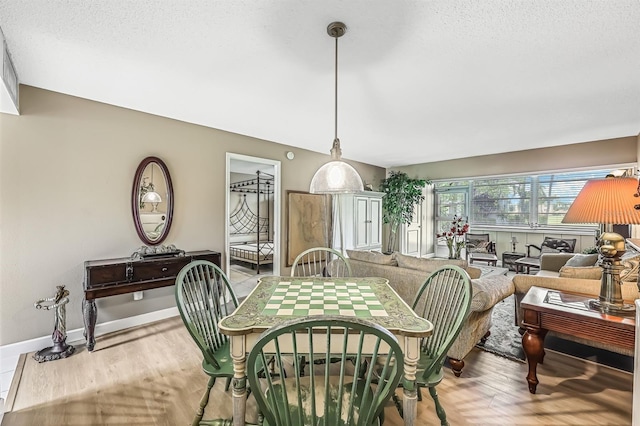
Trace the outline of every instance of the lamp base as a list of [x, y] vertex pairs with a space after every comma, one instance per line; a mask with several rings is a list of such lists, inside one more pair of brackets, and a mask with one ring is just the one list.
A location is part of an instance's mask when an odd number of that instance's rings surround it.
[[604, 313], [620, 316], [632, 315], [635, 311], [635, 306], [632, 304], [624, 304], [622, 294], [622, 284], [620, 273], [623, 269], [621, 262], [621, 257], [625, 252], [625, 240], [621, 235], [611, 232], [604, 232], [600, 237], [598, 244], [602, 270], [601, 286], [600, 293], [598, 300], [589, 300], [589, 307]]
[[619, 316], [630, 316], [635, 314], [635, 306], [632, 304], [616, 304], [604, 301], [598, 300], [589, 300], [588, 304], [590, 309], [597, 310], [603, 313], [608, 314]]

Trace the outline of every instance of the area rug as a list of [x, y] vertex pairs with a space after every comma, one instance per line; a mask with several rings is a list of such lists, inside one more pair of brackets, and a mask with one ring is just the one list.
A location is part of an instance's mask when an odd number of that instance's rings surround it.
[[[527, 362], [522, 347], [521, 338], [514, 320], [515, 312], [515, 297], [512, 295], [495, 305], [492, 316], [491, 335], [484, 344], [478, 343], [477, 347], [488, 352], [519, 362]], [[547, 335], [545, 339], [545, 350], [551, 350], [629, 372], [633, 372], [633, 357], [628, 356], [566, 340], [552, 335]]]
[[491, 334], [484, 344], [480, 343], [476, 346], [481, 349], [519, 362], [525, 362], [525, 356], [521, 342], [521, 337], [515, 324], [515, 309], [514, 305], [515, 297], [511, 295], [495, 305], [492, 314], [492, 325], [490, 330]]

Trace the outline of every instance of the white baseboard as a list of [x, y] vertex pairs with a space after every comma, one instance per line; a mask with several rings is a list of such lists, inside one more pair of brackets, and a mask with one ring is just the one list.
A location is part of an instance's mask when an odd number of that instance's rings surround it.
[[[11, 381], [6, 379], [11, 377], [21, 354], [32, 352], [51, 346], [52, 344], [51, 335], [41, 337], [2, 346], [0, 346], [0, 372], [3, 376], [2, 385], [0, 388], [0, 395], [6, 395]], [[109, 333], [129, 328], [146, 324], [179, 315], [177, 307], [173, 307], [165, 309], [98, 324], [95, 326], [95, 335], [96, 337]], [[84, 329], [82, 328], [67, 331], [67, 343], [74, 344], [86, 341], [83, 335]]]

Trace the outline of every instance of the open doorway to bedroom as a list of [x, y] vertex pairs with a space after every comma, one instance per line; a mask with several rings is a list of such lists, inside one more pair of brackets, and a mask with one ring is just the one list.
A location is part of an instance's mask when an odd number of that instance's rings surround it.
[[254, 288], [259, 277], [267, 275], [279, 275], [280, 266], [280, 225], [281, 221], [280, 196], [280, 161], [260, 158], [231, 153], [227, 153], [226, 230], [226, 246], [225, 254], [227, 274], [238, 298], [243, 298]]

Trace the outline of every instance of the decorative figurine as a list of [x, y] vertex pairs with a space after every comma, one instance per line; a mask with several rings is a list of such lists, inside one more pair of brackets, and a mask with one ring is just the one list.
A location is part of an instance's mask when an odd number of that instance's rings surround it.
[[[57, 290], [55, 296], [37, 301], [33, 305], [38, 309], [48, 310], [55, 309], [55, 318], [53, 334], [52, 333], [53, 346], [41, 350], [35, 353], [33, 357], [37, 362], [44, 362], [68, 357], [75, 352], [75, 347], [66, 343], [66, 309], [65, 305], [69, 302], [69, 291], [63, 286], [56, 286]], [[43, 305], [44, 302], [54, 302], [51, 304]]]

